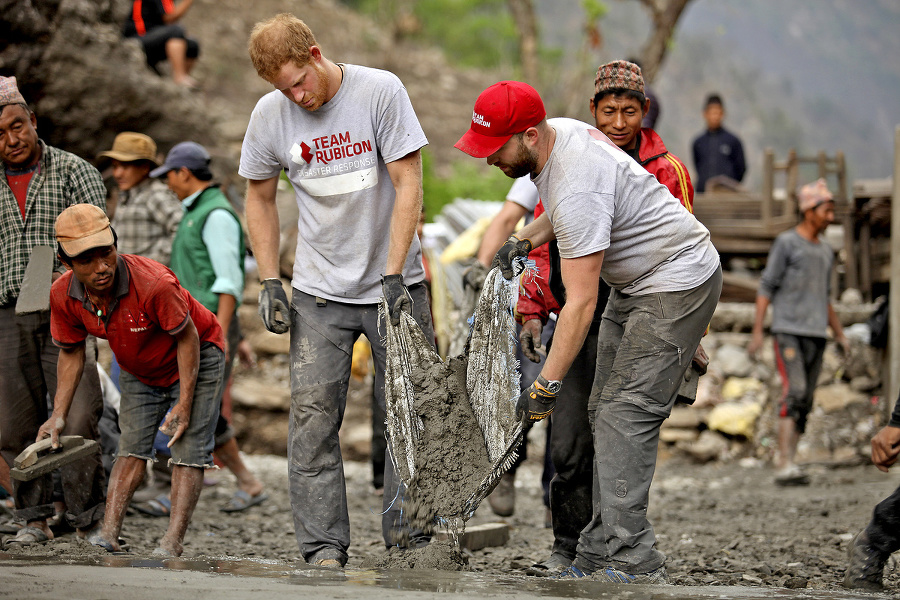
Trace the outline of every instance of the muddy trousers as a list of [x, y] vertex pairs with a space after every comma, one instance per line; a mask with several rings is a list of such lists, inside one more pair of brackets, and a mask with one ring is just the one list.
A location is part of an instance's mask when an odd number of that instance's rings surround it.
[[[0, 453], [11, 468], [15, 457], [26, 447], [34, 442], [39, 428], [49, 418], [47, 397], [55, 397], [57, 381], [57, 362], [60, 350], [51, 341], [49, 311], [16, 316], [13, 307], [0, 308]], [[96, 453], [65, 466], [59, 469], [64, 499], [67, 506], [66, 520], [72, 527], [87, 528], [104, 516], [106, 480], [100, 454]], [[99, 439], [98, 425], [103, 408], [102, 395], [96, 361], [96, 339], [88, 338], [82, 377], [72, 402], [63, 435], [80, 435], [88, 439]], [[53, 517], [55, 512], [52, 502], [53, 484], [51, 473], [26, 482], [14, 481], [13, 485], [17, 518], [30, 521]]]
[[575, 565], [587, 573], [610, 565], [631, 574], [646, 573], [664, 565], [665, 555], [656, 548], [655, 534], [647, 516], [650, 485], [655, 471], [660, 427], [674, 405], [680, 383], [715, 309], [722, 287], [722, 269], [718, 269], [707, 281], [692, 290], [632, 296], [613, 290], [603, 315], [598, 341], [596, 371], [588, 409], [592, 421], [595, 454], [594, 503], [592, 520], [580, 534]]
[[[338, 434], [346, 405], [353, 345], [360, 334], [365, 334], [371, 344], [375, 368], [374, 394], [378, 405], [385, 409], [384, 382], [386, 355], [383, 339], [385, 328], [379, 317], [377, 304], [354, 305], [319, 299], [294, 289], [291, 313], [291, 403], [288, 444], [290, 494], [296, 535], [300, 551], [306, 561], [311, 563], [330, 558], [345, 564], [350, 541], [350, 528], [343, 466]], [[394, 470], [388, 449], [385, 465], [382, 530], [386, 546], [393, 545], [401, 528], [404, 490]], [[429, 340], [434, 339], [430, 311], [424, 284], [415, 284], [408, 287], [413, 300], [412, 314]], [[410, 544], [427, 541], [419, 532], [409, 532]]]
[[801, 434], [805, 432], [808, 415], [812, 409], [814, 392], [822, 366], [826, 342], [825, 338], [802, 336], [775, 332], [773, 339], [777, 367], [783, 383], [783, 396], [778, 407], [778, 417], [783, 418], [791, 418], [795, 421], [797, 432]]
[[552, 427], [549, 439], [550, 454], [555, 470], [549, 490], [554, 540], [552, 553], [565, 556], [569, 561], [574, 560], [580, 531], [592, 520], [592, 483], [594, 452], [591, 429], [588, 417], [588, 402], [595, 374], [598, 334], [596, 324], [593, 323], [582, 347], [565, 377], [555, 409], [551, 416]]
[[894, 492], [875, 507], [872, 518], [865, 530], [871, 546], [877, 550], [883, 555], [887, 556], [900, 549], [900, 486]]

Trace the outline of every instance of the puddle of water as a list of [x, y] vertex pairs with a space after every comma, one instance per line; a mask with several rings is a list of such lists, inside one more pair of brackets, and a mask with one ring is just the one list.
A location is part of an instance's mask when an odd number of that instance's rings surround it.
[[302, 586], [343, 586], [349, 588], [376, 588], [411, 592], [440, 593], [481, 597], [513, 594], [521, 598], [535, 598], [539, 597], [644, 600], [860, 600], [873, 596], [837, 590], [792, 590], [777, 588], [726, 586], [697, 587], [606, 584], [594, 581], [561, 581], [513, 575], [501, 577], [476, 573], [415, 570], [369, 570], [351, 569], [341, 572], [312, 567], [304, 564], [292, 565], [279, 561], [226, 557], [220, 558], [172, 558], [166, 559], [128, 555], [82, 556], [74, 558], [11, 555], [0, 551], [0, 565], [47, 566], [60, 565], [155, 569], [273, 579]]

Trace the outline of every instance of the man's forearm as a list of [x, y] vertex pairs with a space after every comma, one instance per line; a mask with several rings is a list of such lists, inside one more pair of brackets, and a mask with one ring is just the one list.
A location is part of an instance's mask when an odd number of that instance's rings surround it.
[[770, 303], [770, 299], [768, 297], [758, 294], [755, 303], [755, 314], [753, 327], [752, 331], [755, 333], [762, 334], [764, 327], [764, 323], [766, 312]]
[[[219, 302], [216, 316], [225, 337], [227, 345], [228, 337], [228, 333], [232, 321], [234, 317], [237, 303], [235, 297], [230, 294], [218, 294]], [[228, 354], [233, 353], [235, 349], [228, 347]]]
[[53, 402], [53, 413], [58, 416], [67, 417], [78, 385], [83, 373], [85, 361], [85, 346], [83, 344], [73, 349], [62, 349], [59, 354], [57, 366], [57, 387]]
[[259, 280], [280, 278], [279, 263], [280, 225], [275, 196], [277, 185], [277, 177], [269, 180], [247, 182], [248, 186], [245, 210], [247, 225], [254, 256], [257, 261]]
[[396, 191], [395, 202], [390, 223], [390, 236], [387, 262], [385, 266], [385, 275], [402, 274], [421, 212], [423, 199], [421, 162], [418, 150], [400, 160], [389, 163], [387, 167]]
[[506, 201], [500, 211], [491, 222], [484, 234], [476, 258], [486, 267], [490, 265], [495, 255], [514, 230], [517, 223], [528, 211], [520, 205], [510, 201]]
[[540, 217], [536, 218], [533, 222], [519, 230], [515, 235], [521, 239], [527, 239], [532, 242], [532, 247], [535, 248], [555, 239], [553, 228], [547, 213], [543, 213]]
[[554, 339], [544, 367], [541, 371], [541, 375], [548, 380], [562, 380], [565, 376], [583, 345], [592, 321], [596, 305], [596, 296], [592, 303], [588, 299], [578, 302], [568, 300], [559, 314], [553, 337]]
[[178, 334], [177, 339], [176, 355], [178, 367], [180, 386], [180, 393], [179, 402], [190, 415], [199, 369], [200, 351], [200, 340], [195, 326], [191, 320], [186, 328]]
[[183, 17], [191, 6], [194, 0], [183, 0], [175, 6], [171, 12], [167, 13], [163, 16], [163, 21], [167, 24], [175, 23]]

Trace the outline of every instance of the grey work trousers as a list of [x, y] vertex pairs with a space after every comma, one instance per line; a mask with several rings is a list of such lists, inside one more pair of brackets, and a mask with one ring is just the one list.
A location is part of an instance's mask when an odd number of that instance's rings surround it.
[[[38, 430], [48, 418], [48, 399], [55, 396], [57, 385], [57, 363], [60, 350], [51, 341], [49, 311], [16, 316], [14, 307], [0, 308], [0, 455], [12, 467], [16, 456], [36, 439]], [[59, 469], [63, 494], [66, 505], [66, 521], [73, 527], [88, 528], [104, 516], [106, 480], [100, 454], [94, 453]], [[86, 342], [84, 370], [69, 412], [62, 435], [80, 435], [88, 439], [99, 440], [99, 422], [103, 409], [102, 395], [96, 361], [96, 340], [90, 336]], [[53, 484], [51, 473], [28, 481], [13, 481], [17, 518], [27, 521], [35, 521], [55, 516], [52, 500]]]
[[600, 327], [595, 378], [588, 408], [592, 423], [595, 454], [594, 503], [592, 520], [580, 534], [575, 565], [586, 573], [610, 566], [631, 574], [647, 573], [663, 565], [666, 556], [656, 548], [656, 537], [647, 515], [650, 487], [656, 464], [660, 426], [670, 413], [681, 381], [716, 307], [722, 286], [722, 273], [720, 268], [705, 282], [692, 290], [631, 296], [612, 290]]
[[[293, 288], [291, 316], [291, 403], [288, 444], [290, 493], [296, 536], [301, 554], [308, 563], [334, 558], [345, 565], [350, 541], [350, 528], [343, 466], [338, 434], [344, 414], [350, 374], [353, 343], [364, 333], [371, 344], [375, 368], [374, 393], [378, 406], [385, 408], [384, 385], [386, 352], [383, 340], [385, 328], [379, 317], [377, 304], [350, 304], [320, 300]], [[402, 483], [395, 474], [388, 448], [385, 464], [382, 531], [386, 547], [393, 545], [400, 530], [403, 500]], [[412, 313], [428, 340], [435, 339], [425, 285], [420, 283], [408, 287], [413, 302]], [[412, 546], [421, 540], [420, 533], [413, 532], [409, 535]]]

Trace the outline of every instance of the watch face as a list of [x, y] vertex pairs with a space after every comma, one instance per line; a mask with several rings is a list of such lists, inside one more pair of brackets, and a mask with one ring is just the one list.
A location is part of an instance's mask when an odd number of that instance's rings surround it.
[[551, 381], [549, 382], [548, 383], [548, 389], [551, 393], [556, 394], [560, 391], [561, 387], [561, 382], [559, 381]]

